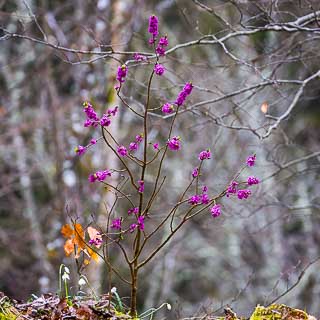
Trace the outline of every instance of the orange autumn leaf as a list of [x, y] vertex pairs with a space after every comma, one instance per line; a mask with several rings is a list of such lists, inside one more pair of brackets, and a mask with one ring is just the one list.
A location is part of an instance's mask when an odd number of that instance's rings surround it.
[[61, 229], [61, 231], [62, 235], [66, 238], [71, 238], [74, 233], [74, 231], [69, 224], [65, 224]]
[[98, 254], [91, 249], [92, 248], [87, 248], [88, 255], [89, 255], [91, 259], [92, 259], [96, 262], [98, 262], [98, 258], [99, 258]]
[[263, 113], [266, 114], [268, 110], [269, 106], [267, 102], [264, 102], [261, 106], [261, 108], [260, 108]]
[[66, 241], [64, 246], [64, 250], [67, 257], [68, 256], [75, 251], [74, 250], [75, 247], [73, 239], [69, 239], [67, 240]]
[[64, 250], [66, 254], [66, 256], [69, 256], [72, 252], [76, 253], [74, 258], [78, 259], [80, 256], [81, 251], [83, 251], [86, 247], [85, 239], [85, 235], [84, 231], [82, 227], [79, 223], [74, 223], [76, 224], [73, 224], [74, 229], [68, 224], [64, 225], [61, 229], [61, 233], [62, 233], [64, 237], [68, 238], [65, 243], [64, 248]]
[[76, 223], [74, 226], [74, 233], [75, 237], [74, 240], [75, 244], [77, 244], [79, 248], [84, 249], [86, 248], [86, 245], [84, 235], [84, 231], [81, 225], [82, 224]]

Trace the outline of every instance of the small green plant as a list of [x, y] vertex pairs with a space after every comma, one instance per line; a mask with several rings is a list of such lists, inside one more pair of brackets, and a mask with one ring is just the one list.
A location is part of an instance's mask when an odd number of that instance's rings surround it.
[[[68, 267], [67, 267], [63, 264], [61, 264], [59, 270], [59, 290], [60, 298], [61, 298], [65, 297], [67, 301], [68, 305], [71, 305], [72, 303], [69, 296], [68, 283], [68, 282], [70, 279], [70, 271]], [[62, 283], [63, 281], [64, 291], [64, 293], [62, 287]]]

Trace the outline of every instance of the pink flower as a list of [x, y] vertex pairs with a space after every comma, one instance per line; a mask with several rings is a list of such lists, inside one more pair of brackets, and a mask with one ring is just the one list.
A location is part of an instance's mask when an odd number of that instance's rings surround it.
[[192, 173], [192, 177], [195, 178], [199, 175], [199, 170], [197, 167], [193, 169]]
[[83, 110], [85, 113], [87, 117], [87, 118], [84, 124], [84, 127], [88, 127], [91, 126], [95, 127], [98, 125], [99, 119], [96, 112], [95, 111], [92, 105], [88, 102], [84, 102], [83, 104], [84, 108]]
[[156, 48], [156, 53], [160, 56], [164, 56], [165, 54], [165, 48], [162, 46], [158, 45]]
[[111, 121], [109, 117], [105, 114], [104, 114], [100, 120], [100, 124], [102, 127], [109, 126], [111, 123]]
[[210, 159], [211, 157], [211, 153], [209, 149], [205, 150], [199, 153], [198, 159], [202, 161], [206, 159]]
[[249, 176], [247, 180], [247, 183], [249, 186], [259, 184], [260, 180], [253, 176]]
[[108, 176], [111, 176], [111, 171], [107, 169], [108, 170], [100, 171], [95, 172], [97, 173], [91, 174], [90, 173], [88, 180], [92, 183], [96, 181], [96, 180], [100, 181], [100, 182], [105, 180]]
[[139, 185], [138, 192], [143, 193], [144, 191], [144, 181], [140, 180], [138, 182]]
[[183, 91], [184, 91], [188, 94], [186, 95], [190, 95], [192, 91], [193, 87], [192, 83], [191, 82], [187, 82], [189, 83], [186, 83], [183, 89]]
[[97, 143], [97, 139], [91, 139], [90, 142], [91, 145], [93, 145]]
[[155, 150], [159, 150], [159, 143], [155, 143], [154, 142], [153, 147]]
[[164, 47], [168, 46], [169, 42], [168, 41], [167, 36], [163, 37], [162, 36], [159, 40], [159, 43], [157, 43], [161, 46], [165, 46]]
[[202, 198], [200, 195], [194, 195], [190, 197], [188, 201], [188, 203], [192, 205], [196, 205], [200, 203]]
[[107, 113], [109, 117], [112, 116], [116, 116], [116, 115], [118, 111], [118, 106], [117, 106], [113, 109], [109, 109], [108, 108]]
[[144, 230], [144, 221], [145, 217], [143, 216], [139, 216], [138, 219], [138, 223], [137, 223], [140, 230]]
[[80, 156], [81, 155], [85, 153], [87, 149], [86, 147], [80, 145], [76, 147], [75, 148], [74, 150], [76, 154]]
[[191, 82], [187, 83], [186, 83], [183, 89], [179, 94], [175, 102], [175, 104], [179, 106], [183, 104], [187, 96], [190, 95], [192, 90], [193, 86]]
[[254, 155], [252, 155], [248, 157], [246, 162], [249, 167], [250, 167], [254, 166], [256, 158], [256, 157], [255, 153]]
[[160, 56], [164, 56], [165, 54], [165, 47], [167, 47], [169, 43], [168, 42], [167, 36], [163, 37], [161, 37], [158, 44], [156, 48], [156, 53]]
[[126, 65], [123, 65], [118, 67], [117, 75], [116, 79], [121, 83], [125, 82], [125, 78], [127, 74], [128, 69]]
[[118, 154], [123, 157], [127, 156], [128, 152], [126, 148], [127, 147], [121, 146], [119, 146], [117, 150]]
[[131, 224], [129, 228], [129, 232], [132, 232], [130, 233], [135, 232], [133, 231], [137, 228], [137, 224], [133, 223], [134, 224]]
[[143, 231], [145, 227], [144, 222], [145, 217], [143, 216], [139, 216], [137, 220], [137, 224], [135, 223], [131, 224], [129, 228], [129, 230], [131, 233], [134, 232], [135, 229], [138, 228]]
[[97, 178], [96, 174], [90, 174], [88, 178], [89, 182], [93, 183], [94, 182], [98, 179]]
[[121, 218], [117, 218], [113, 220], [111, 226], [109, 227], [116, 229], [121, 230], [121, 222], [122, 224]]
[[152, 33], [152, 37], [149, 41], [151, 44], [155, 42], [155, 39], [158, 35], [158, 20], [157, 16], [153, 15], [149, 17], [149, 24], [148, 31], [151, 35]]
[[208, 204], [210, 202], [210, 198], [209, 198], [208, 194], [204, 193], [201, 195], [201, 203], [204, 204]]
[[229, 197], [231, 193], [232, 194], [236, 194], [237, 193], [237, 189], [238, 183], [236, 181], [232, 181], [230, 185], [228, 186], [226, 196]]
[[173, 112], [174, 110], [174, 109], [173, 105], [169, 103], [165, 103], [162, 107], [162, 112], [169, 114]]
[[139, 208], [137, 207], [135, 207], [128, 210], [128, 215], [131, 215], [132, 213], [137, 214], [139, 213]]
[[109, 170], [106, 170], [102, 171], [97, 171], [96, 174], [98, 181], [102, 181], [106, 179], [106, 177], [111, 176], [111, 171]]
[[217, 204], [213, 206], [210, 210], [211, 213], [213, 218], [220, 216], [221, 212], [220, 210], [221, 206], [218, 204]]
[[165, 70], [164, 66], [160, 64], [156, 64], [154, 68], [155, 73], [160, 76], [164, 74], [163, 73], [165, 72]]
[[143, 140], [143, 135], [141, 134], [137, 135], [136, 134], [135, 140], [137, 143], [141, 143]]
[[[99, 248], [101, 246], [102, 242], [103, 242], [101, 238], [97, 237], [98, 238], [92, 239], [90, 239], [89, 242], [90, 245], [94, 245], [98, 247]], [[101, 237], [101, 235], [99, 236]]]
[[167, 143], [168, 146], [171, 150], [176, 151], [180, 150], [181, 148], [181, 138], [179, 136], [175, 136], [170, 139], [169, 140]]
[[95, 125], [96, 123], [95, 122], [89, 119], [86, 119], [84, 123], [84, 127], [97, 126]]
[[131, 142], [129, 146], [130, 151], [136, 151], [138, 148], [138, 144], [135, 142]]
[[138, 61], [143, 61], [147, 60], [147, 57], [146, 57], [140, 54], [136, 53], [133, 55], [135, 61], [140, 62]]
[[244, 190], [238, 190], [237, 195], [239, 200], [240, 199], [246, 199], [251, 195], [251, 191], [247, 189], [242, 189]]

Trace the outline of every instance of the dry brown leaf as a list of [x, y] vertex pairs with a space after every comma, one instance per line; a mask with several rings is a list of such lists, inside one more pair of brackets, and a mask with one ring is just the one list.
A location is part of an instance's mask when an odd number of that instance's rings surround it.
[[[91, 240], [98, 240], [96, 239], [102, 240], [102, 238], [102, 236], [98, 230], [90, 226], [87, 229], [87, 231]], [[100, 248], [102, 243], [102, 241], [101, 242], [100, 244], [99, 244], [94, 245], [98, 248]]]
[[268, 112], [269, 106], [267, 102], [264, 102], [261, 106], [261, 111], [265, 114]]

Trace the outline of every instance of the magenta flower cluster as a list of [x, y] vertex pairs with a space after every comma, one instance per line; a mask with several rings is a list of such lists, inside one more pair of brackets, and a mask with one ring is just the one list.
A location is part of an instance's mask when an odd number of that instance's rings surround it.
[[139, 216], [137, 219], [137, 223], [135, 223], [131, 224], [129, 230], [131, 233], [135, 231], [134, 230], [138, 228], [139, 229], [142, 231], [144, 230], [145, 226], [144, 221], [145, 217], [143, 216]]
[[81, 155], [85, 153], [87, 149], [86, 147], [80, 145], [76, 147], [75, 148], [74, 150], [76, 154], [80, 156]]
[[207, 193], [208, 190], [206, 186], [205, 185], [202, 189], [202, 194], [196, 194], [190, 197], [188, 201], [188, 203], [192, 205], [205, 204], [209, 204], [210, 200], [210, 199]]
[[249, 167], [250, 167], [254, 166], [256, 158], [256, 157], [255, 153], [254, 155], [252, 155], [248, 157], [246, 162]]
[[124, 65], [119, 66], [118, 68], [117, 75], [116, 79], [121, 83], [125, 82], [125, 78], [127, 75], [128, 70], [127, 66], [123, 64]]
[[248, 187], [249, 186], [259, 184], [260, 180], [253, 176], [249, 176], [247, 180]]
[[109, 226], [114, 229], [121, 230], [122, 226], [122, 218], [117, 218], [113, 220], [111, 225]]
[[202, 161], [208, 159], [212, 158], [211, 157], [211, 153], [209, 149], [205, 150], [201, 152], [200, 153], [198, 157], [198, 159]]
[[127, 156], [128, 152], [126, 147], [121, 145], [122, 146], [118, 146], [117, 151], [120, 156], [123, 157]]
[[165, 54], [165, 49], [168, 45], [169, 43], [166, 35], [165, 37], [161, 37], [156, 48], [156, 53], [160, 56], [164, 56]]
[[145, 186], [144, 185], [144, 181], [143, 180], [139, 180], [138, 182], [139, 188], [138, 186], [138, 191], [139, 193], [143, 193], [144, 191]]
[[193, 87], [192, 83], [191, 82], [187, 82], [189, 83], [186, 83], [183, 89], [179, 94], [175, 102], [175, 103], [177, 106], [181, 106], [184, 103], [187, 96], [191, 94]]
[[194, 178], [198, 177], [199, 173], [199, 168], [197, 167], [193, 169], [192, 173], [192, 177]]
[[138, 53], [134, 53], [133, 57], [135, 61], [139, 62], [141, 61], [145, 61], [147, 60], [146, 56], [142, 55]]
[[90, 245], [100, 246], [102, 243], [103, 242], [101, 238], [97, 238], [93, 239], [90, 239], [89, 242]]
[[128, 211], [128, 215], [131, 215], [132, 213], [136, 215], [137, 214], [139, 213], [139, 208], [137, 207], [132, 207], [134, 208], [130, 208]]
[[154, 44], [158, 35], [159, 31], [158, 30], [158, 20], [157, 16], [153, 15], [149, 17], [149, 24], [148, 31], [152, 36], [153, 37], [149, 39], [149, 43], [152, 44]]
[[97, 127], [100, 122], [101, 127], [102, 126], [108, 126], [112, 123], [110, 119], [112, 116], [116, 116], [118, 110], [118, 106], [117, 106], [113, 109], [108, 109], [105, 114], [102, 115], [101, 119], [98, 117], [92, 105], [88, 102], [84, 102], [84, 111], [87, 117], [84, 124], [84, 127], [88, 127], [92, 126], [93, 127]]
[[160, 76], [164, 74], [165, 70], [164, 66], [160, 64], [157, 63], [154, 68], [155, 73]]
[[[157, 37], [159, 33], [158, 19], [155, 15], [151, 15], [149, 19], [149, 24], [148, 31], [152, 36], [149, 40], [149, 44], [155, 44], [156, 42]], [[165, 37], [161, 37], [157, 45], [156, 49], [156, 53], [160, 56], [164, 56], [165, 54], [165, 49], [169, 44], [167, 37], [168, 36], [163, 36]]]
[[[251, 194], [252, 194], [251, 190], [247, 189], [238, 189], [239, 183], [235, 181], [232, 181], [228, 187], [226, 191], [226, 196], [230, 198], [230, 195], [236, 194], [238, 198], [238, 199], [242, 200], [243, 199], [248, 199]], [[259, 179], [253, 176], [249, 176], [247, 179], [247, 185], [250, 186], [259, 184]], [[246, 162], [247, 166], [251, 167], [254, 166], [256, 159], [256, 155], [252, 155], [247, 158]]]
[[83, 107], [84, 105], [84, 111], [87, 117], [85, 123], [84, 122], [84, 127], [88, 127], [91, 126], [95, 127], [98, 126], [99, 122], [99, 119], [96, 112], [95, 111], [92, 105], [88, 102], [84, 102]]
[[98, 171], [95, 173], [94, 174], [90, 174], [88, 180], [92, 183], [98, 180], [99, 181], [101, 182], [105, 180], [109, 175], [109, 178], [112, 174], [112, 173], [109, 169], [102, 171]]
[[174, 151], [177, 151], [181, 149], [181, 138], [179, 136], [176, 136], [172, 137], [172, 138], [168, 140], [167, 144], [169, 148], [170, 149]]
[[169, 103], [165, 103], [162, 107], [162, 112], [168, 114], [172, 113], [174, 110], [174, 109], [173, 105]]
[[[141, 135], [136, 135], [135, 140], [136, 141], [130, 142], [129, 146], [129, 150], [132, 151], [136, 151], [138, 149], [139, 145], [143, 140], [143, 136], [140, 134]], [[128, 150], [125, 146], [121, 145], [117, 147], [117, 150], [118, 154], [122, 157], [126, 157], [128, 154]]]
[[216, 218], [217, 217], [221, 215], [221, 206], [218, 204], [217, 204], [213, 206], [210, 210], [212, 217]]
[[[208, 189], [207, 186], [203, 186], [202, 189], [202, 193], [193, 195], [188, 199], [188, 203], [191, 205], [208, 205], [213, 200], [209, 197], [208, 193]], [[198, 156], [198, 160], [202, 161], [210, 159], [212, 155], [210, 149], [206, 149], [206, 150], [201, 151]], [[217, 217], [221, 214], [220, 205], [215, 205], [211, 207], [210, 211], [213, 217]], [[192, 172], [192, 177], [196, 179], [199, 175], [199, 167], [195, 167]]]

